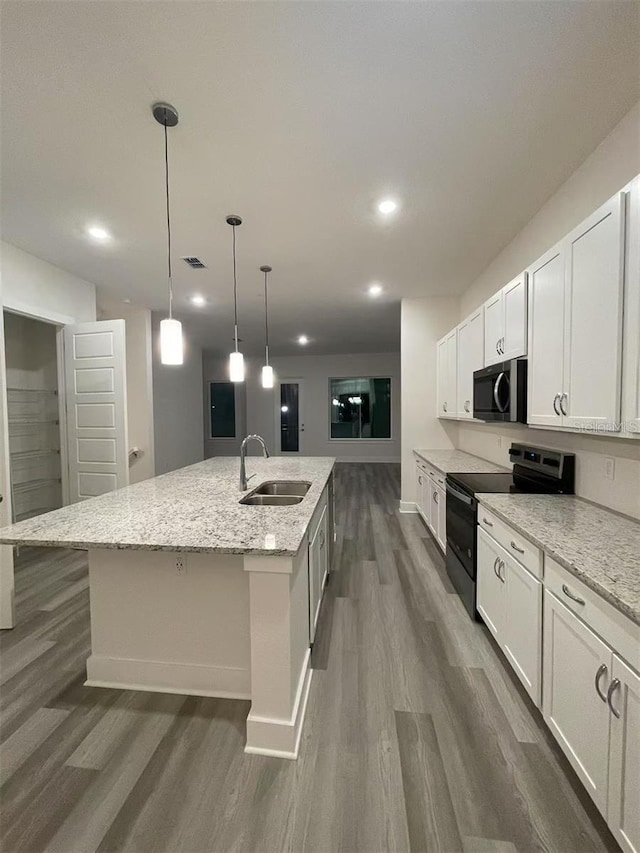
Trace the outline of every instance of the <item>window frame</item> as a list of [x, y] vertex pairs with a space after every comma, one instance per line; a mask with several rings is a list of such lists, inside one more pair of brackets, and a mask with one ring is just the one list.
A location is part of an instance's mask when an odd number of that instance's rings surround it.
[[[223, 379], [211, 379], [207, 380], [208, 388], [208, 419], [209, 423], [208, 436], [208, 441], [232, 441], [237, 440], [238, 436], [237, 398], [235, 384], [229, 380]], [[213, 436], [212, 406], [212, 384], [227, 384], [232, 386], [234, 405], [234, 436]]]
[[[342, 442], [351, 444], [356, 443], [370, 443], [391, 442], [395, 440], [394, 407], [393, 409], [394, 393], [393, 388], [394, 380], [394, 376], [383, 374], [374, 374], [370, 375], [361, 375], [329, 376], [327, 385], [328, 395], [328, 440], [331, 442]], [[372, 437], [366, 438], [335, 438], [331, 436], [332, 414], [332, 381], [357, 380], [374, 380], [376, 379], [389, 380], [389, 414], [390, 434], [388, 438], [376, 438]]]

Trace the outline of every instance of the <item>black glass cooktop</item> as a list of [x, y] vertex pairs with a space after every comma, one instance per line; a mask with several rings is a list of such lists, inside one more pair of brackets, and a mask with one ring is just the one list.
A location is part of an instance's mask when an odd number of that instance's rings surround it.
[[516, 486], [514, 482], [513, 474], [509, 472], [507, 473], [463, 473], [449, 474], [448, 478], [453, 484], [463, 488], [467, 492], [472, 494], [483, 493], [510, 493], [520, 492], [523, 490]]

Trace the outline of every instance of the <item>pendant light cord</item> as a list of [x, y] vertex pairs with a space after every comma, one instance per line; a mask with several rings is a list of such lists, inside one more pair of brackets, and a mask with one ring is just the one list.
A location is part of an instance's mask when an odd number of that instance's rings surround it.
[[168, 271], [168, 284], [169, 306], [169, 319], [172, 319], [172, 304], [173, 298], [172, 277], [171, 254], [171, 236], [170, 213], [169, 176], [168, 151], [168, 140], [166, 118], [166, 110], [165, 112], [164, 134], [165, 146], [165, 178], [166, 200], [167, 224], [168, 254], [167, 253]]
[[268, 308], [267, 287], [267, 283], [268, 273], [269, 272], [265, 271], [264, 276], [265, 276], [264, 289], [265, 311], [265, 335], [266, 357], [266, 364], [269, 365], [269, 346], [268, 323]]
[[233, 269], [234, 291], [234, 327], [235, 351], [238, 352], [238, 321], [237, 298], [237, 277], [236, 254], [236, 226], [233, 224]]

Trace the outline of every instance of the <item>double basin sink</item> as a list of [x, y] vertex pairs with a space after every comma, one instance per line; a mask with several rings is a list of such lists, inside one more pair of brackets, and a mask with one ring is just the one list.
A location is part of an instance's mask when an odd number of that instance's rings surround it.
[[241, 504], [253, 506], [287, 506], [297, 504], [301, 502], [311, 486], [311, 482], [301, 481], [284, 481], [266, 481], [239, 501]]

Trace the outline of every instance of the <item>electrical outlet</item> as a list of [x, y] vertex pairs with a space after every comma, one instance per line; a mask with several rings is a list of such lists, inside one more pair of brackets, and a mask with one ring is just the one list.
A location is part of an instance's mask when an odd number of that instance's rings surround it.
[[615, 459], [612, 457], [605, 457], [605, 477], [609, 480], [615, 480]]
[[175, 563], [178, 575], [184, 575], [186, 572], [185, 560], [182, 556], [178, 556]]

